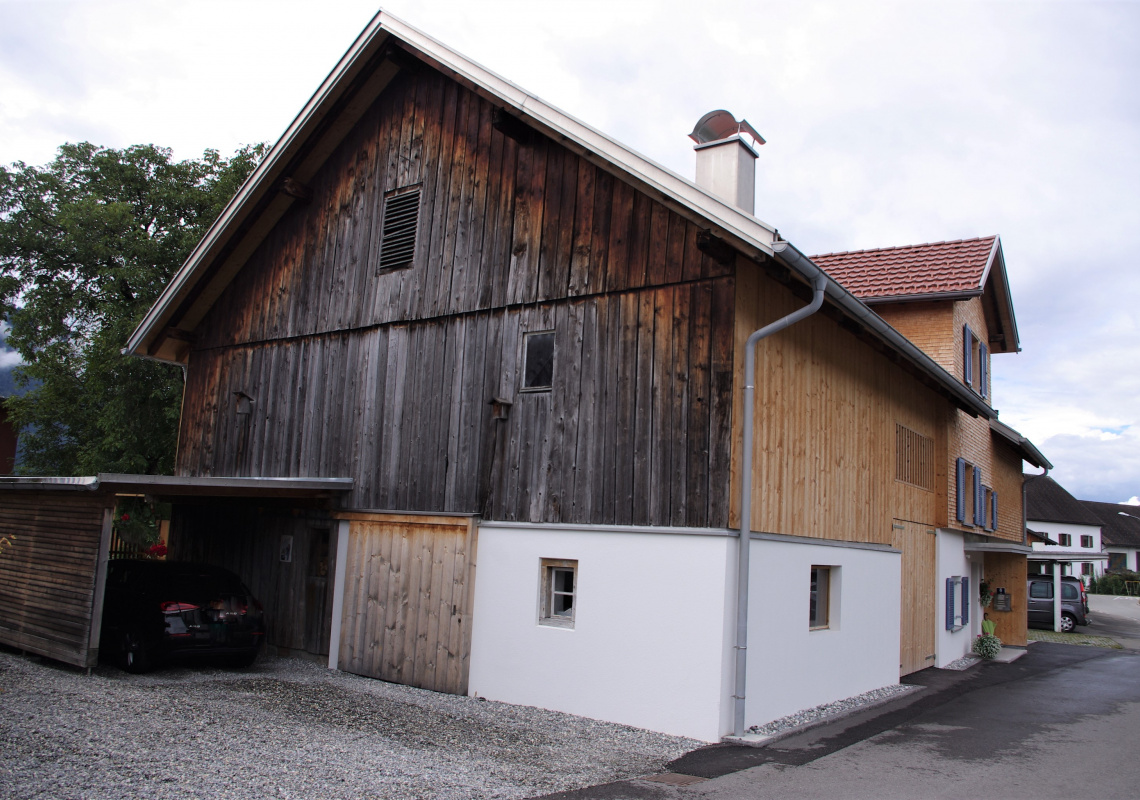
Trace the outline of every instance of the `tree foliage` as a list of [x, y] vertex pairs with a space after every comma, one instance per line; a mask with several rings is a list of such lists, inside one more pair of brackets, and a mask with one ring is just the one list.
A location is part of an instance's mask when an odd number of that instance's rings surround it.
[[121, 351], [134, 328], [265, 152], [262, 145], [244, 147], [228, 159], [209, 149], [200, 160], [172, 161], [171, 150], [147, 144], [115, 150], [84, 143], [63, 145], [52, 163], [40, 168], [19, 162], [0, 170], [0, 307], [11, 327], [7, 340], [24, 359], [15, 379], [27, 392], [6, 402], [11, 418], [20, 428], [23, 473], [73, 475], [103, 472], [164, 473], [172, 472], [182, 391], [182, 373], [178, 367], [123, 355]]

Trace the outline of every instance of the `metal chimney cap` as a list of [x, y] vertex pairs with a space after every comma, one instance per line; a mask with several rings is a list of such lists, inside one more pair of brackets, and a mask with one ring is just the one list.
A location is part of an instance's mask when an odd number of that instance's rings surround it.
[[731, 113], [723, 109], [707, 112], [697, 123], [689, 137], [699, 145], [720, 141], [742, 133], [747, 133], [760, 145], [766, 144], [764, 138], [745, 120], [737, 121]]

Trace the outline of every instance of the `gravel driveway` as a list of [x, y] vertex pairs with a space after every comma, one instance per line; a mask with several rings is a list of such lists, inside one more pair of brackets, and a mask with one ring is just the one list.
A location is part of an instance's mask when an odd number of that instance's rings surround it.
[[549, 711], [430, 692], [332, 671], [318, 664], [298, 659], [263, 659], [247, 670], [172, 668], [137, 677], [103, 665], [91, 675], [48, 661], [0, 650], [0, 798], [376, 798], [521, 798], [659, 772], [663, 764], [702, 743]]

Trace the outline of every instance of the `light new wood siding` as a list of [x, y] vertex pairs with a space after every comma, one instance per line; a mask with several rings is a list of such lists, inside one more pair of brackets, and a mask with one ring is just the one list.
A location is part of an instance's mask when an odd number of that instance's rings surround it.
[[[701, 251], [696, 224], [537, 133], [522, 144], [493, 128], [491, 104], [427, 68], [401, 72], [312, 181], [312, 202], [294, 205], [213, 307], [190, 354], [177, 468], [184, 475], [352, 476], [357, 482], [348, 507], [480, 513], [503, 520], [724, 526], [727, 522], [732, 373], [734, 265]], [[420, 234], [412, 267], [377, 274], [378, 221], [385, 190], [421, 184]], [[523, 334], [535, 330], [556, 331], [554, 386], [550, 392], [520, 392]], [[496, 397], [512, 403], [504, 421], [495, 421], [490, 403]], [[237, 391], [253, 398], [251, 415], [236, 414]]]
[[[753, 530], [803, 536], [891, 544], [893, 518], [939, 526], [945, 519], [945, 418], [949, 403], [827, 314], [820, 313], [757, 343], [753, 465]], [[743, 385], [744, 342], [750, 333], [806, 304], [758, 269], [738, 267], [735, 346], [737, 383]], [[936, 459], [935, 491], [929, 491], [895, 480], [897, 423], [934, 440]], [[732, 526], [738, 526], [741, 393], [734, 394]]]
[[339, 657], [339, 669], [397, 683], [454, 694], [466, 695], [470, 665], [471, 617], [474, 587], [477, 528], [471, 518], [354, 513], [340, 516], [350, 521]]

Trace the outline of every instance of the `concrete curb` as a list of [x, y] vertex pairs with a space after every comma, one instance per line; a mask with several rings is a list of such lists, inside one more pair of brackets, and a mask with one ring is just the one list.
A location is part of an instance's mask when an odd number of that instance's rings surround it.
[[909, 691], [873, 701], [858, 707], [841, 711], [769, 735], [749, 734], [739, 737], [729, 735], [721, 738], [722, 743], [759, 748], [766, 747], [781, 740], [813, 730], [886, 705], [915, 697], [928, 687], [911, 685]]

